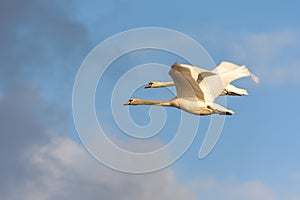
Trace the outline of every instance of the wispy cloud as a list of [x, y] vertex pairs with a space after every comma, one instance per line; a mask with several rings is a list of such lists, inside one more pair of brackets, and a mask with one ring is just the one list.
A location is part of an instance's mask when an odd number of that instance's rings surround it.
[[251, 70], [259, 76], [261, 80], [261, 84], [272, 86], [286, 85], [300, 85], [300, 79], [297, 77], [300, 72], [300, 61], [299, 57], [300, 47], [300, 30], [290, 28], [270, 31], [252, 32], [234, 30], [230, 30], [220, 27], [211, 27], [199, 31], [201, 36], [198, 41], [203, 42], [204, 47], [208, 49], [209, 53], [217, 60], [214, 61], [218, 62], [225, 59], [234, 62], [247, 65]]
[[232, 51], [232, 57], [239, 61], [242, 61], [247, 63], [259, 73], [262, 78], [263, 82], [273, 85], [280, 85], [285, 83], [294, 84], [300, 84], [300, 80], [296, 74], [300, 74], [300, 60], [298, 56], [296, 56], [300, 51], [299, 47], [300, 43], [299, 30], [281, 30], [279, 31], [267, 32], [250, 34], [246, 34], [239, 39], [238, 42], [232, 44], [231, 53]]

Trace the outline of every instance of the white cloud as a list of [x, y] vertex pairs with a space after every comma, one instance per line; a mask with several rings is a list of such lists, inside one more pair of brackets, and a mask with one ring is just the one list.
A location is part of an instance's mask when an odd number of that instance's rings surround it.
[[209, 53], [215, 58], [217, 63], [223, 60], [227, 60], [241, 64], [245, 64], [254, 73], [260, 77], [261, 83], [271, 86], [276, 86], [286, 84], [292, 84], [300, 86], [300, 79], [297, 77], [300, 72], [300, 60], [299, 56], [300, 48], [299, 50], [300, 42], [300, 29], [287, 29], [259, 32], [248, 32], [241, 30], [240, 31], [234, 30], [230, 30], [220, 27], [209, 27], [199, 31], [200, 38], [197, 40], [203, 43], [204, 47], [207, 48]]
[[197, 185], [199, 193], [199, 199], [216, 200], [222, 199], [223, 200], [255, 200], [259, 199], [270, 200], [275, 200], [277, 199], [272, 189], [265, 185], [259, 181], [252, 181], [239, 183], [231, 179], [227, 180], [218, 180], [211, 178], [203, 179], [196, 182], [195, 185]]
[[34, 166], [33, 170], [35, 174], [33, 177], [27, 177], [10, 188], [10, 194], [6, 199], [37, 199], [41, 200], [64, 199], [130, 199], [141, 199], [145, 200], [160, 199], [188, 199], [211, 200], [255, 200], [259, 199], [270, 200], [277, 200], [281, 199], [294, 200], [298, 199], [300, 195], [296, 190], [282, 191], [268, 185], [259, 180], [240, 182], [232, 178], [222, 180], [214, 178], [200, 178], [193, 182], [188, 183], [184, 185], [179, 183], [172, 169], [168, 168], [154, 173], [139, 175], [135, 175], [118, 172], [105, 167], [97, 162], [78, 144], [66, 137], [60, 136], [53, 136], [47, 144], [43, 145], [34, 145], [24, 156], [31, 167]]
[[[21, 194], [16, 199], [20, 198], [25, 199], [32, 199], [33, 196], [37, 199], [55, 199], [59, 198], [76, 199], [81, 199], [85, 198], [90, 199], [159, 199], [194, 199], [191, 192], [188, 187], [179, 184], [175, 178], [172, 170], [168, 169], [163, 170], [156, 173], [152, 173], [143, 175], [135, 175], [120, 173], [105, 167], [95, 161], [83, 148], [66, 137], [57, 136], [51, 138], [50, 142], [43, 146], [37, 146], [31, 149], [30, 153], [31, 157], [28, 161], [34, 165], [37, 171], [43, 172], [40, 176], [33, 180], [26, 180], [21, 187], [22, 192], [17, 192], [14, 194]], [[26, 187], [26, 191], [22, 190]]]
[[[297, 44], [299, 41], [296, 31], [292, 30], [283, 30], [279, 31], [269, 32], [255, 33], [242, 35], [241, 40], [242, 43], [234, 44], [235, 50], [234, 52], [238, 57], [248, 59], [255, 55], [254, 59], [258, 59], [262, 61], [267, 61], [267, 63], [270, 59], [274, 59], [276, 55], [277, 56], [282, 55], [285, 49]], [[244, 52], [247, 51], [247, 53]]]
[[255, 200], [259, 199], [270, 200], [277, 200], [282, 199], [293, 200], [299, 198], [299, 192], [292, 190], [288, 193], [282, 193], [282, 191], [276, 191], [276, 187], [271, 187], [259, 180], [240, 182], [232, 178], [223, 180], [212, 178], [201, 178], [189, 183], [181, 184], [177, 181], [173, 170], [169, 168], [153, 173], [137, 175], [122, 173], [112, 170], [95, 161], [82, 147], [69, 138], [61, 136], [55, 136], [45, 145], [36, 145], [27, 152], [28, 158], [27, 162], [31, 163], [34, 167], [35, 173], [40, 174], [32, 179], [27, 179], [12, 192], [8, 199], [60, 199], [64, 198], [69, 199], [127, 199], [152, 199], [189, 199], [212, 200]]
[[300, 84], [300, 80], [297, 75], [300, 73], [300, 58], [296, 55], [300, 53], [299, 52], [300, 39], [298, 30], [280, 30], [280, 31], [246, 34], [239, 36], [237, 40], [232, 40], [234, 41], [229, 49], [234, 60], [245, 63], [252, 69], [261, 77], [262, 83], [266, 83], [270, 85], [279, 85], [287, 83], [290, 84]]

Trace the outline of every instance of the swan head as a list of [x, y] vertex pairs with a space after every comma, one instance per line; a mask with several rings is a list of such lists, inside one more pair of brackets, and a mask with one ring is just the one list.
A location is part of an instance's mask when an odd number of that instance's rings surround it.
[[145, 90], [147, 88], [153, 88], [154, 85], [155, 87], [154, 82], [149, 82], [148, 85], [145, 86]]
[[128, 100], [128, 102], [123, 105], [137, 105], [140, 99], [134, 98], [132, 98]]
[[151, 81], [153, 82], [149, 82], [148, 85], [145, 86], [145, 88], [156, 88], [163, 87], [163, 85], [159, 82]]

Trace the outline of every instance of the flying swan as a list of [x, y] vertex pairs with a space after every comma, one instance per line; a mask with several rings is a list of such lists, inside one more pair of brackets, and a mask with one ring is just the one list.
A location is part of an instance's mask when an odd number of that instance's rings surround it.
[[[208, 115], [212, 114], [229, 115], [235, 114], [234, 111], [228, 109], [218, 104], [214, 103], [214, 100], [220, 95], [225, 95], [224, 90], [229, 86], [235, 88], [234, 86], [230, 85], [231, 81], [244, 77], [251, 77], [256, 82], [258, 82], [258, 78], [251, 73], [249, 71], [245, 66], [239, 66], [229, 62], [222, 62], [215, 70], [211, 71], [204, 70], [190, 65], [180, 64], [176, 62], [171, 68], [169, 74], [174, 82], [165, 83], [164, 86], [170, 86], [175, 83], [177, 97], [170, 100], [161, 101], [153, 100], [144, 100], [135, 98], [131, 98], [125, 105], [145, 105], [168, 106], [175, 107], [196, 115]], [[237, 90], [233, 91], [236, 95]], [[244, 90], [238, 88], [238, 90]]]
[[[237, 96], [248, 95], [248, 94], [247, 90], [235, 87], [229, 83], [228, 85], [224, 85], [224, 88], [220, 96], [226, 95]], [[229, 62], [223, 61], [214, 69], [210, 72], [221, 74], [226, 73], [231, 70], [235, 68], [237, 66], [234, 64]], [[152, 81], [148, 83], [148, 85], [144, 87], [147, 88], [157, 88], [173, 86], [176, 84], [173, 82], [166, 82]], [[183, 64], [180, 65], [188, 67], [191, 69], [191, 73], [195, 73], [197, 77], [198, 75], [199, 74], [203, 72], [208, 72], [210, 71], [201, 68], [189, 65]], [[253, 74], [249, 73], [249, 75], [257, 84], [259, 81], [259, 79], [255, 76]]]

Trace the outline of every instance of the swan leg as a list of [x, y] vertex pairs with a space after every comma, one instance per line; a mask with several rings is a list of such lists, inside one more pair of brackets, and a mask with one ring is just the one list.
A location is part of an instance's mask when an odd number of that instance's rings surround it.
[[248, 94], [247, 90], [239, 88], [236, 87], [230, 84], [229, 85], [225, 87], [223, 93], [225, 93], [227, 95], [235, 96], [239, 96], [248, 95]]
[[232, 111], [230, 112], [228, 111], [226, 112], [221, 112], [217, 114], [222, 115], [231, 115], [236, 114]]
[[238, 93], [227, 91], [226, 90], [226, 95], [233, 96], [241, 96], [243, 95]]
[[227, 109], [217, 104], [213, 103], [213, 104], [208, 106], [209, 109], [213, 110], [213, 113], [221, 115], [234, 115], [235, 113], [234, 111]]

